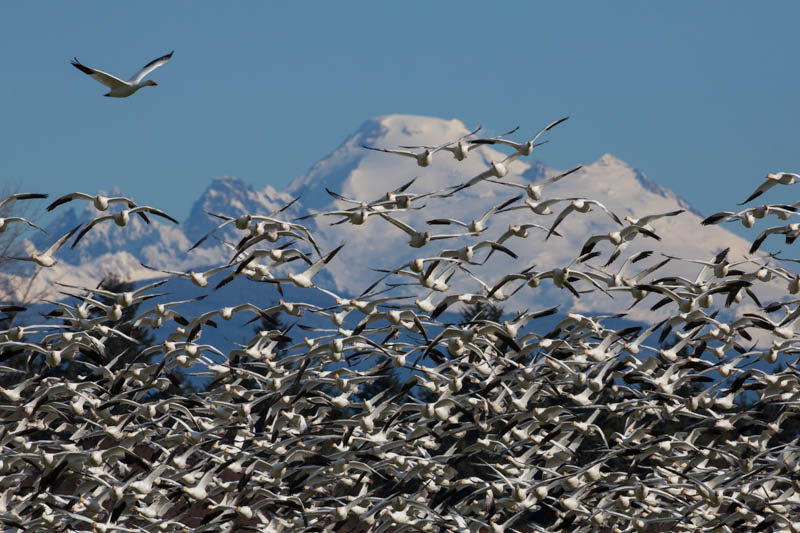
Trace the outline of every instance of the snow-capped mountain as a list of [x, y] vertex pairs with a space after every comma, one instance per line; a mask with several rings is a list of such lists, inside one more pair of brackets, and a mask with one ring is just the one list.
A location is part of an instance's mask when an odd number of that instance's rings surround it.
[[[414, 159], [365, 149], [361, 145], [394, 148], [404, 145], [434, 145], [463, 136], [470, 130], [460, 121], [408, 115], [390, 115], [369, 120], [339, 147], [280, 192], [270, 186], [258, 191], [242, 180], [231, 177], [215, 178], [196, 202], [189, 217], [179, 227], [159, 219], [148, 225], [136, 218], [124, 229], [109, 222], [96, 225], [73, 250], [65, 246], [59, 254], [59, 264], [40, 273], [40, 283], [56, 280], [87, 286], [95, 285], [109, 272], [137, 281], [159, 275], [141, 265], [177, 270], [217, 265], [230, 260], [231, 252], [221, 241], [237, 241], [241, 236], [231, 224], [192, 252], [187, 252], [193, 243], [222, 221], [207, 212], [236, 217], [245, 213], [268, 214], [299, 196], [299, 200], [285, 214], [291, 217], [342, 207], [352, 207], [327, 195], [326, 188], [357, 200], [370, 201], [415, 178], [407, 193], [421, 193], [435, 191], [464, 182], [486, 170], [493, 161], [502, 161], [508, 153], [507, 147], [486, 145], [472, 151], [463, 162], [444, 151], [437, 153], [430, 167], [419, 167]], [[640, 237], [633, 241], [623, 256], [645, 248], [686, 258], [709, 259], [722, 248], [731, 247], [730, 259], [744, 258], [750, 243], [719, 226], [701, 227], [699, 214], [684, 200], [608, 153], [596, 162], [574, 162], [585, 166], [579, 171], [545, 189], [544, 198], [590, 198], [601, 202], [623, 219], [683, 209], [683, 214], [652, 223], [662, 242]], [[475, 242], [475, 238], [434, 241], [420, 250], [407, 247], [408, 236], [387, 221], [373, 215], [361, 226], [346, 224], [331, 226], [337, 217], [319, 217], [307, 221], [324, 252], [344, 242], [343, 250], [325, 269], [333, 290], [356, 295], [378, 275], [372, 269], [392, 269], [415, 257], [428, 257]], [[511, 238], [505, 244], [520, 257], [516, 260], [499, 253], [472, 273], [491, 286], [504, 275], [535, 265], [537, 272], [567, 265], [577, 256], [587, 236], [609, 232], [619, 227], [598, 208], [584, 214], [574, 212], [557, 228], [562, 236], [546, 240], [544, 231], [533, 230], [526, 239]], [[426, 219], [451, 217], [465, 222], [479, 218], [492, 206], [524, 193], [522, 189], [484, 181], [449, 198], [426, 197], [414, 203], [427, 206], [423, 211], [412, 211], [396, 216], [418, 230], [444, 234], [461, 232], [458, 226], [426, 226]], [[577, 299], [545, 282], [539, 289], [520, 290], [516, 297], [521, 308], [541, 305], [543, 295], [548, 302], [569, 304], [577, 311], [617, 311], [631, 302], [623, 297], [620, 303], [598, 291]], [[42, 249], [69, 229], [98, 215], [91, 204], [74, 202], [70, 207], [62, 207], [47, 229], [47, 235], [37, 236], [29, 246]], [[548, 227], [567, 201], [552, 205], [553, 215], [536, 215], [528, 208], [493, 215], [482, 239], [495, 240], [512, 224], [536, 223]], [[562, 172], [530, 157], [514, 160], [502, 182], [525, 185]], [[699, 265], [674, 261], [661, 272], [695, 277]], [[457, 291], [481, 293], [480, 283], [465, 275], [453, 280]], [[551, 142], [558, 142], [570, 124], [566, 123], [547, 134]], [[612, 247], [606, 241], [596, 245], [606, 258]], [[513, 136], [519, 141], [536, 132], [522, 130]], [[546, 146], [535, 150], [534, 156], [546, 157]], [[606, 270], [614, 272], [621, 259]], [[155, 206], [169, 211], [168, 203]]]

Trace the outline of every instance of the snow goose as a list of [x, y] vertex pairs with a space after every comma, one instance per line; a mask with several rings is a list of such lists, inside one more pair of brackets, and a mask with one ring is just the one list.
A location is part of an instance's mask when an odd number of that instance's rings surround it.
[[175, 277], [182, 277], [190, 280], [195, 285], [199, 287], [207, 287], [209, 283], [208, 278], [231, 267], [229, 264], [221, 265], [202, 272], [189, 270], [185, 272], [161, 269], [150, 266], [140, 262], [141, 266], [147, 269], [171, 275]]
[[51, 267], [57, 263], [57, 261], [53, 256], [63, 245], [66, 241], [70, 239], [75, 232], [80, 228], [80, 224], [62, 236], [46, 250], [41, 253], [35, 253], [28, 257], [10, 257], [10, 259], [36, 262], [39, 265], [43, 267]]
[[498, 238], [496, 240], [497, 244], [502, 244], [507, 240], [513, 237], [523, 238], [527, 238], [529, 234], [528, 229], [538, 228], [546, 233], [549, 229], [538, 224], [528, 223], [530, 224], [513, 225], [509, 225], [507, 231]]
[[490, 247], [492, 251], [496, 250], [504, 253], [515, 259], [519, 257], [515, 253], [506, 247], [494, 241], [485, 240], [475, 244], [463, 247], [463, 248], [452, 250], [444, 250], [440, 252], [440, 256], [444, 258], [454, 258], [459, 261], [474, 264], [483, 264], [486, 260], [481, 263], [472, 263], [475, 251], [482, 248]]
[[448, 142], [432, 148], [426, 148], [420, 153], [404, 150], [395, 150], [369, 146], [361, 144], [362, 147], [370, 150], [377, 151], [404, 156], [414, 158], [420, 167], [428, 167], [432, 162], [432, 157], [434, 153], [453, 143], [452, 140]]
[[[416, 181], [416, 177], [408, 182], [395, 189], [386, 193], [378, 199], [367, 203], [367, 206], [377, 211], [383, 209], [401, 210], [416, 209], [410, 207], [411, 203], [416, 200], [432, 195], [432, 192], [420, 194], [404, 194], [407, 189]], [[350, 209], [352, 211], [360, 208], [363, 202], [355, 199], [350, 198], [326, 188], [326, 192], [335, 199], [358, 206]]]
[[[46, 211], [51, 211], [57, 207], [76, 199], [88, 200], [93, 204], [95, 208], [101, 211], [107, 211], [110, 205], [116, 203], [121, 203], [125, 205], [130, 209], [137, 207], [137, 204], [129, 198], [121, 197], [107, 197], [98, 193], [94, 196], [80, 192], [73, 192], [60, 197], [46, 207]], [[150, 223], [149, 219], [143, 211], [138, 214], [146, 223]]]
[[774, 186], [779, 184], [784, 185], [791, 185], [797, 183], [800, 179], [800, 174], [783, 172], [777, 173], [770, 173], [766, 175], [765, 180], [746, 200], [738, 205], [742, 205], [754, 199], [773, 187]]
[[505, 182], [493, 180], [487, 180], [493, 183], [522, 189], [526, 191], [531, 200], [536, 201], [541, 199], [544, 187], [552, 184], [582, 169], [581, 164], [579, 166], [535, 184], [524, 185], [510, 182]]
[[743, 226], [749, 228], [755, 224], [755, 220], [763, 218], [768, 215], [775, 214], [780, 220], [788, 220], [792, 215], [797, 213], [797, 207], [792, 205], [764, 205], [748, 209], [738, 212], [725, 211], [716, 213], [704, 219], [700, 224], [707, 225], [716, 224], [729, 221], [740, 220]]
[[550, 228], [546, 240], [550, 237], [557, 226], [573, 211], [583, 213], [587, 213], [591, 210], [592, 206], [596, 206], [603, 210], [603, 211], [617, 223], [622, 226], [623, 224], [621, 220], [616, 215], [600, 202], [585, 198], [571, 198], [568, 206], [561, 211]]
[[141, 302], [154, 298], [156, 296], [163, 296], [163, 294], [143, 294], [147, 291], [158, 287], [166, 283], [169, 279], [163, 279], [143, 286], [131, 291], [115, 292], [100, 288], [88, 288], [64, 283], [56, 282], [59, 285], [75, 289], [83, 290], [90, 294], [98, 294], [110, 299], [122, 306], [124, 308], [130, 307], [135, 304]]
[[436, 219], [428, 220], [426, 224], [433, 225], [448, 225], [452, 224], [461, 226], [467, 229], [472, 234], [477, 235], [483, 232], [488, 228], [486, 223], [490, 217], [499, 211], [507, 207], [521, 198], [523, 196], [519, 195], [503, 202], [491, 208], [484, 213], [480, 219], [474, 220], [468, 223], [453, 219]]
[[756, 252], [766, 238], [768, 236], [772, 234], [781, 234], [785, 235], [785, 243], [788, 245], [792, 244], [800, 235], [800, 223], [793, 223], [785, 226], [778, 226], [765, 229], [753, 242], [749, 251], [752, 254]]
[[598, 235], [593, 235], [588, 238], [580, 251], [580, 255], [583, 256], [591, 252], [598, 242], [605, 240], [609, 241], [616, 246], [614, 253], [614, 259], [618, 256], [623, 247], [622, 245], [634, 239], [639, 233], [660, 241], [661, 237], [643, 226], [637, 225], [629, 225], [618, 231], [613, 231], [606, 234]]
[[470, 141], [470, 143], [479, 145], [484, 144], [503, 144], [511, 147], [515, 149], [517, 154], [521, 156], [527, 156], [531, 155], [537, 139], [543, 134], [559, 124], [567, 120], [570, 117], [564, 117], [551, 123], [542, 129], [530, 140], [524, 143], [517, 143], [504, 139], [481, 139]]
[[445, 194], [438, 195], [435, 197], [449, 197], [464, 189], [472, 186], [491, 177], [502, 178], [508, 174], [507, 164], [513, 161], [518, 156], [512, 155], [500, 162], [490, 161], [490, 167], [486, 170], [468, 181], [458, 185], [450, 187], [444, 190], [450, 191]]
[[382, 217], [408, 234], [411, 238], [408, 245], [415, 248], [420, 248], [431, 242], [429, 241], [451, 238], [462, 237], [472, 235], [469, 233], [432, 235], [428, 232], [419, 232], [409, 225], [390, 215], [383, 213], [377, 213]]
[[107, 211], [111, 203], [123, 203], [129, 208], [133, 208], [138, 205], [129, 198], [121, 197], [108, 197], [98, 194], [93, 196], [82, 192], [73, 192], [60, 197], [46, 207], [46, 211], [51, 211], [57, 207], [73, 200], [80, 199], [91, 201], [96, 209], [103, 211]]
[[[431, 164], [433, 154], [454, 144], [461, 142], [465, 138], [478, 132], [483, 126], [479, 127], [456, 140], [447, 142], [433, 147], [424, 147], [422, 146], [414, 148], [422, 148], [423, 152], [416, 152], [404, 150], [394, 150], [368, 146], [362, 144], [361, 146], [367, 149], [400, 155], [416, 159], [417, 163], [420, 167], [426, 167]], [[457, 152], [453, 152], [457, 159], [458, 157]]]
[[103, 96], [123, 98], [133, 94], [141, 88], [147, 86], [157, 86], [156, 82], [152, 80], [142, 80], [150, 73], [170, 60], [174, 52], [174, 51], [162, 56], [148, 63], [139, 71], [126, 81], [124, 81], [112, 75], [86, 66], [80, 63], [75, 57], [71, 63], [74, 67], [83, 72], [110, 89], [110, 91]]
[[[478, 132], [482, 128], [480, 127], [472, 132], [461, 138], [453, 145], [442, 148], [442, 150], [452, 153], [455, 159], [459, 161], [463, 161], [473, 149], [480, 147], [480, 144], [476, 144], [477, 139], [469, 141], [464, 141], [465, 137], [472, 135]], [[486, 140], [495, 140], [514, 133], [520, 127], [518, 126], [511, 130]], [[431, 149], [434, 147], [424, 146], [401, 146], [401, 148], [410, 149]]]
[[0, 234], [8, 231], [13, 223], [24, 223], [31, 227], [46, 233], [45, 230], [38, 226], [32, 222], [22, 217], [17, 217], [13, 216], [11, 217], [0, 217]]
[[378, 212], [384, 212], [384, 210], [378, 211], [371, 209], [366, 202], [361, 202], [358, 208], [350, 210], [336, 210], [324, 212], [314, 213], [299, 217], [295, 220], [301, 221], [322, 216], [336, 216], [341, 218], [337, 221], [330, 224], [337, 225], [347, 222], [354, 225], [364, 225], [368, 216], [376, 214]]
[[527, 198], [523, 205], [505, 208], [502, 212], [529, 208], [534, 214], [541, 215], [549, 215], [553, 213], [549, 206], [562, 201], [571, 200], [568, 198], [555, 198], [547, 200], [533, 201]]
[[341, 244], [336, 248], [325, 256], [318, 260], [304, 271], [298, 274], [293, 273], [289, 273], [287, 278], [283, 278], [271, 280], [263, 280], [272, 283], [290, 282], [302, 288], [310, 288], [314, 286], [312, 279], [342, 248], [345, 244]]
[[101, 216], [90, 221], [80, 232], [70, 247], [74, 248], [81, 238], [97, 224], [107, 220], [113, 220], [118, 226], [123, 227], [129, 223], [131, 214], [146, 212], [166, 219], [176, 224], [180, 224], [177, 220], [161, 210], [147, 206], [138, 206], [132, 209], [124, 209], [118, 213]]
[[250, 214], [244, 214], [237, 217], [231, 217], [226, 215], [218, 214], [207, 211], [205, 212], [209, 215], [220, 219], [224, 221], [219, 224], [197, 241], [188, 251], [190, 251], [197, 247], [205, 241], [217, 231], [229, 224], [233, 223], [238, 230], [246, 230], [250, 228], [251, 222], [258, 220], [272, 221], [277, 215], [290, 207], [299, 200], [298, 196], [272, 212], [268, 215], [264, 217], [254, 216]]

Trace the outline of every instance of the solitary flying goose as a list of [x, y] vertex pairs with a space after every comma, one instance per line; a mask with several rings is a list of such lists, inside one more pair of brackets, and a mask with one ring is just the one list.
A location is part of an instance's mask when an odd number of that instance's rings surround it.
[[147, 64], [139, 71], [126, 81], [124, 81], [112, 75], [86, 66], [80, 63], [77, 58], [73, 58], [71, 64], [78, 69], [111, 89], [105, 96], [122, 98], [130, 96], [143, 87], [148, 86], [157, 86], [156, 82], [152, 80], [141, 81], [150, 73], [170, 60], [174, 51], [155, 59]]

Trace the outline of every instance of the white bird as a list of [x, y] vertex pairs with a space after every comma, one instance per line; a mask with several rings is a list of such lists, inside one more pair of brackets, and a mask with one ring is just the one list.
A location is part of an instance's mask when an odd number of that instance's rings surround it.
[[155, 86], [158, 84], [153, 80], [142, 80], [153, 71], [163, 65], [170, 60], [174, 51], [153, 60], [147, 64], [139, 71], [126, 81], [124, 81], [110, 74], [86, 66], [82, 64], [74, 57], [71, 63], [73, 66], [109, 88], [111, 90], [103, 96], [121, 98], [130, 96], [143, 87], [148, 86]]
[[487, 210], [480, 219], [473, 220], [469, 223], [462, 222], [454, 219], [436, 219], [428, 220], [426, 224], [433, 225], [446, 225], [453, 224], [461, 226], [467, 229], [472, 234], [478, 235], [487, 229], [486, 221], [493, 215], [499, 211], [507, 207], [521, 198], [521, 195], [512, 198]]
[[[131, 291], [115, 292], [100, 288], [100, 287], [92, 289], [64, 283], [55, 282], [60, 285], [66, 287], [83, 290], [91, 294], [99, 294], [113, 300], [119, 304], [124, 308], [130, 307], [136, 303], [141, 302], [154, 297], [154, 295], [149, 295], [143, 294], [149, 290], [161, 286], [169, 280], [167, 279], [162, 279]], [[161, 293], [156, 296], [162, 296]]]
[[336, 248], [325, 256], [320, 259], [304, 271], [298, 274], [289, 273], [287, 278], [284, 278], [272, 280], [264, 280], [271, 283], [291, 282], [302, 288], [310, 288], [313, 286], [312, 277], [318, 273], [321, 268], [326, 264], [340, 251], [344, 244], [341, 244]]
[[701, 225], [708, 225], [737, 220], [740, 220], [743, 226], [749, 228], [754, 226], [756, 219], [760, 219], [770, 214], [775, 214], [780, 220], [788, 220], [791, 216], [797, 212], [797, 207], [792, 205], [781, 205], [764, 205], [747, 209], [737, 212], [726, 211], [715, 213], [701, 221]]
[[[408, 182], [386, 193], [376, 200], [367, 203], [367, 206], [377, 211], [382, 209], [403, 210], [411, 209], [411, 203], [416, 200], [429, 196], [434, 193], [430, 192], [421, 194], [405, 194], [405, 191], [416, 181], [415, 177]], [[352, 211], [362, 208], [363, 201], [350, 198], [326, 188], [326, 192], [335, 199], [358, 206], [350, 209]]]
[[411, 238], [408, 245], [415, 248], [421, 248], [431, 241], [458, 237], [469, 236], [469, 233], [453, 234], [432, 235], [428, 232], [419, 232], [407, 224], [385, 213], [377, 213], [382, 217], [408, 234]]
[[529, 156], [532, 152], [536, 141], [542, 134], [568, 119], [570, 117], [564, 117], [551, 123], [541, 130], [530, 140], [524, 143], [517, 143], [504, 139], [477, 139], [479, 140], [469, 141], [474, 144], [502, 144], [510, 146], [516, 150], [516, 154], [522, 156]]
[[60, 238], [42, 253], [35, 253], [28, 257], [10, 257], [10, 259], [36, 262], [39, 265], [43, 267], [51, 267], [57, 263], [57, 261], [53, 256], [63, 245], [66, 241], [70, 239], [75, 232], [81, 227], [78, 225]]
[[544, 187], [552, 184], [576, 172], [583, 167], [580, 165], [567, 171], [534, 184], [525, 185], [509, 182], [505, 182], [493, 180], [489, 180], [490, 182], [498, 184], [522, 189], [526, 191], [531, 200], [536, 201], [540, 200], [541, 198]]
[[749, 251], [752, 254], [756, 252], [766, 238], [768, 236], [776, 233], [785, 235], [785, 243], [788, 245], [793, 243], [800, 235], [800, 223], [794, 223], [784, 226], [778, 226], [765, 229], [753, 242]]
[[478, 128], [462, 136], [455, 141], [450, 141], [434, 147], [418, 147], [423, 149], [423, 151], [418, 153], [405, 150], [394, 150], [367, 146], [362, 144], [361, 146], [367, 149], [400, 155], [416, 159], [418, 165], [425, 168], [431, 164], [433, 154], [440, 150], [457, 143], [480, 130], [483, 126], [479, 126]]
[[613, 231], [606, 234], [590, 236], [584, 244], [579, 254], [580, 256], [584, 256], [592, 251], [598, 242], [605, 240], [609, 240], [616, 248], [612, 254], [613, 260], [617, 257], [626, 244], [634, 239], [639, 233], [660, 241], [661, 237], [643, 226], [637, 225], [630, 225], [623, 228], [619, 231]]
[[32, 222], [22, 217], [11, 216], [13, 217], [0, 217], [0, 234], [8, 231], [13, 223], [24, 223], [31, 227], [32, 227], [46, 233], [45, 230], [40, 227]]
[[557, 226], [573, 211], [583, 213], [587, 213], [591, 210], [592, 206], [596, 206], [600, 208], [621, 226], [623, 225], [622, 221], [611, 211], [601, 203], [594, 200], [583, 198], [570, 198], [571, 201], [569, 205], [559, 213], [549, 230], [546, 240], [551, 236]]
[[[377, 208], [372, 208], [365, 202], [361, 202], [358, 207], [346, 210], [335, 210], [310, 214], [297, 218], [298, 221], [323, 216], [335, 216], [342, 217], [337, 221], [330, 224], [337, 225], [347, 222], [354, 225], [364, 225], [368, 216], [382, 212], [405, 211], [405, 209], [401, 210]], [[423, 207], [410, 208], [416, 210], [421, 209]]]
[[237, 217], [232, 217], [225, 215], [213, 213], [207, 211], [207, 214], [223, 220], [223, 222], [219, 224], [197, 241], [192, 246], [188, 251], [192, 250], [201, 244], [217, 231], [229, 224], [233, 223], [238, 230], [246, 230], [250, 228], [251, 222], [260, 220], [272, 222], [277, 215], [292, 206], [300, 198], [296, 197], [279, 208], [273, 211], [268, 216], [254, 216], [250, 214], [244, 214]]
[[124, 197], [108, 197], [98, 194], [94, 196], [80, 192], [72, 192], [58, 198], [45, 208], [49, 212], [57, 207], [73, 200], [80, 199], [87, 200], [93, 203], [94, 207], [101, 211], [107, 211], [110, 205], [114, 203], [123, 203], [129, 208], [137, 207], [137, 204], [131, 199]]
[[141, 213], [146, 212], [166, 219], [176, 224], [180, 224], [177, 220], [161, 210], [147, 206], [138, 206], [132, 209], [125, 209], [115, 214], [111, 214], [98, 217], [90, 221], [80, 232], [71, 246], [72, 249], [81, 239], [81, 238], [97, 224], [107, 220], [113, 220], [118, 226], [123, 227], [129, 223], [130, 219], [130, 214]]
[[438, 197], [449, 197], [464, 189], [472, 186], [491, 177], [502, 178], [506, 176], [508, 172], [507, 164], [513, 162], [518, 156], [518, 154], [513, 154], [500, 162], [490, 161], [490, 167], [486, 170], [468, 181], [456, 186], [449, 187], [447, 194], [438, 195]]
[[426, 148], [421, 152], [418, 153], [405, 150], [395, 150], [368, 146], [362, 144], [361, 146], [367, 149], [404, 156], [414, 158], [420, 167], [428, 167], [432, 162], [432, 158], [433, 154], [449, 145], [454, 143], [450, 141], [432, 148]]
[[791, 185], [797, 183], [800, 179], [800, 174], [782, 172], [777, 173], [770, 173], [766, 175], [765, 180], [746, 200], [738, 205], [742, 205], [756, 198], [774, 186], [779, 184], [784, 185]]
[[663, 213], [647, 215], [639, 218], [633, 218], [632, 216], [628, 215], [623, 219], [627, 221], [632, 225], [641, 226], [654, 233], [655, 229], [650, 223], [661, 218], [676, 216], [684, 212], [684, 209], [680, 209]]
[[160, 269], [152, 267], [140, 262], [143, 267], [147, 269], [172, 275], [176, 277], [183, 277], [188, 279], [195, 285], [199, 287], [204, 287], [208, 286], [209, 282], [208, 278], [229, 268], [230, 264], [221, 265], [202, 272], [194, 271], [190, 270], [185, 272]]
[[[451, 146], [447, 146], [442, 149], [453, 154], [454, 158], [459, 161], [463, 161], [473, 149], [480, 147], [480, 144], [473, 144], [479, 140], [465, 141], [463, 137]], [[517, 127], [509, 131], [486, 140], [495, 140], [514, 133], [519, 127]], [[434, 147], [422, 146], [401, 146], [401, 148], [410, 149], [431, 149]], [[480, 127], [466, 136], [468, 136], [477, 133], [481, 129]]]
[[512, 237], [527, 238], [529, 234], [528, 229], [537, 228], [547, 233], [548, 228], [534, 223], [528, 223], [530, 224], [513, 225], [509, 225], [507, 231], [503, 233], [500, 237], [496, 239], [497, 244], [501, 244]]
[[505, 208], [502, 212], [529, 208], [534, 214], [541, 215], [548, 215], [553, 213], [549, 206], [562, 201], [571, 200], [568, 198], [555, 198], [551, 199], [535, 201], [526, 198], [523, 205]]

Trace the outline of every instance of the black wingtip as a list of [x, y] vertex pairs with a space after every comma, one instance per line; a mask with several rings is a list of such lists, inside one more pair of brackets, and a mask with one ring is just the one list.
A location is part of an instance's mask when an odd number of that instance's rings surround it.
[[73, 59], [70, 64], [84, 73], [89, 75], [93, 74], [93, 70], [80, 63], [77, 59], [78, 58], [73, 58]]

